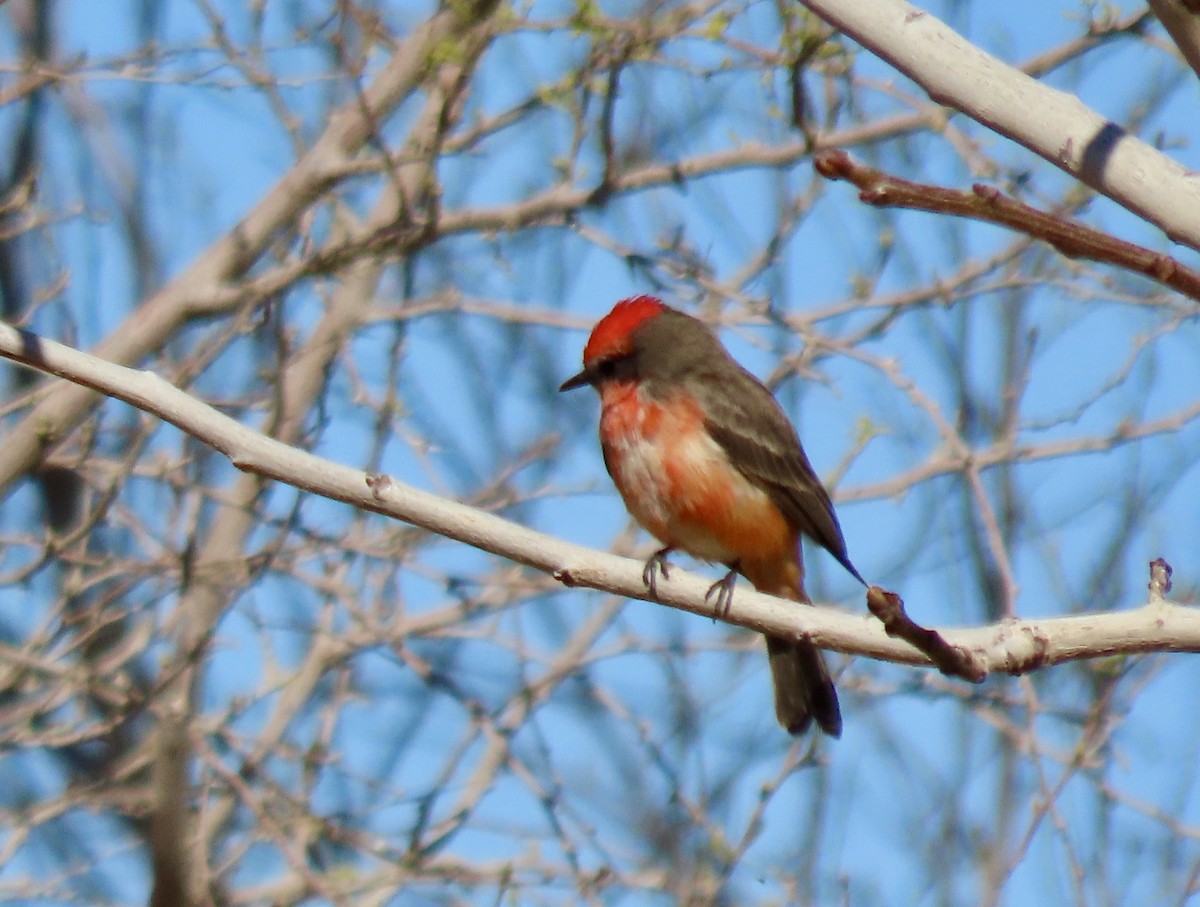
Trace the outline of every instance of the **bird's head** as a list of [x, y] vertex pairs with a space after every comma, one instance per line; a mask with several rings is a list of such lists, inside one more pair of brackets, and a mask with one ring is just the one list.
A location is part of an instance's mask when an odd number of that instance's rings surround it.
[[638, 330], [666, 312], [673, 312], [660, 300], [647, 294], [620, 300], [609, 313], [596, 324], [586, 344], [583, 355], [583, 370], [562, 384], [559, 391], [566, 391], [587, 385], [598, 386], [611, 380], [628, 380], [637, 377], [638, 347], [636, 337]]

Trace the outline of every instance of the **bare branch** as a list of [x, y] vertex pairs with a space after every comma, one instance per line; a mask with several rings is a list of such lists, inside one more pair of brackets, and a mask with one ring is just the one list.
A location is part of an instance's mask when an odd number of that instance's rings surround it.
[[1160, 227], [1172, 240], [1200, 250], [1200, 229], [1194, 213], [1200, 209], [1200, 177], [1083, 104], [1077, 97], [1042, 84], [973, 45], [929, 13], [901, 0], [802, 0], [807, 7], [921, 85], [935, 102], [951, 107], [1030, 149], [1062, 170]]
[[1187, 267], [1172, 257], [1116, 238], [1097, 230], [1039, 210], [1009, 197], [993, 187], [975, 183], [970, 193], [901, 179], [855, 161], [843, 151], [832, 149], [814, 155], [814, 168], [828, 179], [850, 181], [859, 188], [861, 201], [876, 207], [897, 207], [970, 218], [1002, 225], [1044, 241], [1066, 256], [1115, 265], [1143, 275], [1200, 302], [1200, 273]]
[[[161, 346], [187, 321], [228, 311], [240, 302], [243, 296], [224, 292], [227, 282], [244, 275], [273, 240], [315, 202], [345, 168], [351, 155], [365, 144], [396, 105], [427, 78], [429, 61], [441, 42], [459, 33], [465, 23], [460, 13], [471, 14], [471, 4], [451, 4], [415, 29], [368, 89], [330, 116], [327, 128], [313, 146], [257, 204], [240, 223], [158, 293], [148, 300], [97, 348], [98, 355], [113, 362], [134, 363]], [[4, 494], [74, 427], [96, 398], [77, 387], [63, 386], [38, 404], [24, 420], [10, 430], [0, 448], [0, 495]]]
[[[0, 356], [62, 377], [158, 416], [225, 454], [238, 469], [401, 520], [551, 574], [566, 586], [583, 586], [650, 601], [643, 579], [644, 564], [569, 544], [482, 511], [415, 489], [385, 475], [370, 475], [317, 457], [252, 431], [150, 373], [126, 368], [6, 325], [0, 325]], [[1065, 661], [1155, 651], [1200, 652], [1200, 611], [1164, 602], [1150, 602], [1136, 610], [1031, 621], [1009, 621], [992, 627], [938, 631], [949, 645], [966, 650], [978, 671], [1020, 674]], [[793, 603], [743, 589], [737, 592], [737, 606], [728, 613], [705, 597], [712, 584], [677, 570], [657, 585], [659, 603], [773, 635], [810, 638], [823, 647], [903, 664], [928, 665], [930, 659], [911, 645], [888, 636], [881, 623], [823, 608], [796, 608]]]

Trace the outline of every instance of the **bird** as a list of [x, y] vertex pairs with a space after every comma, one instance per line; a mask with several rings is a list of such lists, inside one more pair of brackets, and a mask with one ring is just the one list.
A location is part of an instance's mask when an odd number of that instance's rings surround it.
[[[728, 612], [738, 574], [747, 579], [757, 591], [811, 605], [804, 583], [801, 537], [806, 536], [827, 550], [852, 576], [867, 585], [851, 560], [831, 499], [812, 467], [795, 429], [771, 391], [733, 358], [707, 324], [651, 295], [622, 298], [593, 328], [583, 351], [583, 370], [561, 384], [560, 393], [591, 385], [600, 396], [599, 436], [604, 463], [630, 515], [662, 545], [646, 562], [642, 578], [653, 596], [659, 573], [667, 577], [669, 553], [676, 551], [725, 566], [729, 572], [708, 591], [717, 596], [717, 608]], [[777, 722], [792, 735], [803, 734], [814, 720], [822, 732], [836, 738], [842, 733], [842, 719], [836, 690], [821, 652], [810, 640], [766, 635]]]

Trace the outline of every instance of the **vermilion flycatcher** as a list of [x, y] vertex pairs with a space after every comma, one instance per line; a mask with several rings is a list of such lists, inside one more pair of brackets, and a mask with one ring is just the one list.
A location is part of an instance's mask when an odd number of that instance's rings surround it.
[[[854, 577], [864, 581], [851, 562], [830, 498], [812, 469], [795, 430], [770, 391], [730, 356], [707, 325], [647, 295], [622, 300], [594, 327], [583, 353], [583, 370], [560, 386], [561, 392], [591, 384], [601, 395], [600, 438], [605, 464], [632, 517], [665, 546], [648, 559], [644, 578], [653, 592], [657, 570], [667, 571], [665, 557], [672, 549], [728, 566], [730, 573], [712, 589], [727, 608], [737, 572], [744, 576], [761, 592], [811, 604], [804, 587], [800, 537], [805, 534], [828, 550]], [[802, 733], [813, 718], [825, 733], [839, 737], [842, 725], [836, 692], [821, 653], [811, 642], [767, 636], [777, 719], [792, 734]]]

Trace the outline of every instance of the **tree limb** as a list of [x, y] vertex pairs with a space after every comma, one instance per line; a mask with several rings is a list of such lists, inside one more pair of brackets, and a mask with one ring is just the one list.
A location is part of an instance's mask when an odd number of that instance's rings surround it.
[[[643, 563], [578, 546], [404, 484], [387, 475], [373, 475], [325, 460], [260, 434], [177, 389], [153, 373], [122, 367], [0, 322], [0, 356], [67, 379], [156, 415], [228, 456], [237, 468], [358, 507], [390, 516], [550, 574], [565, 585], [589, 587], [632, 598], [651, 600], [642, 579]], [[1019, 674], [1071, 660], [1158, 651], [1200, 652], [1200, 611], [1166, 601], [1161, 569], [1148, 602], [1130, 611], [1030, 620], [1017, 620], [976, 628], [938, 631], [947, 644], [962, 651], [977, 671]], [[881, 623], [866, 615], [854, 615], [822, 607], [806, 607], [740, 588], [733, 609], [726, 615], [705, 599], [710, 582], [676, 569], [658, 584], [659, 603], [773, 635], [810, 638], [821, 647], [897, 663], [928, 666], [930, 659], [907, 642], [889, 636]]]
[[1161, 228], [1171, 240], [1200, 250], [1200, 223], [1194, 213], [1200, 209], [1200, 177], [1083, 104], [1076, 96], [1047, 86], [978, 48], [929, 13], [902, 0], [802, 0], [808, 8], [919, 84], [935, 102], [955, 109], [1034, 152], [1072, 176]]
[[1065, 256], [1113, 265], [1141, 274], [1200, 303], [1200, 273], [1187, 267], [1172, 257], [1111, 236], [1101, 231], [1037, 209], [1005, 195], [993, 187], [978, 183], [968, 192], [905, 180], [857, 162], [841, 149], [826, 149], [814, 154], [814, 167], [823, 176], [832, 180], [848, 180], [860, 189], [860, 198], [864, 203], [881, 208], [892, 207], [946, 214], [994, 223], [1026, 234], [1048, 243]]

